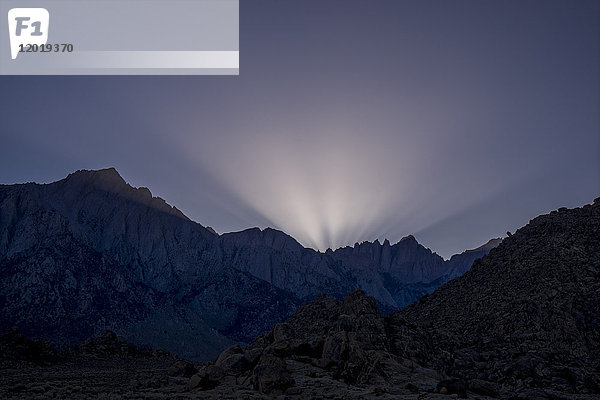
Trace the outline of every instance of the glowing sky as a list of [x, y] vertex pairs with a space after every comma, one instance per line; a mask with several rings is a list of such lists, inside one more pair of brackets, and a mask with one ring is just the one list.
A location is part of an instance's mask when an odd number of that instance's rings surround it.
[[0, 183], [56, 181], [76, 169], [115, 166], [131, 185], [146, 186], [195, 220], [223, 232], [255, 226], [281, 228], [307, 246], [323, 249], [379, 238], [394, 242], [408, 234], [445, 257], [516, 229], [534, 216], [562, 206], [580, 206], [600, 195], [599, 61], [599, 3], [595, 1], [281, 1], [240, 1], [240, 77], [0, 77]]

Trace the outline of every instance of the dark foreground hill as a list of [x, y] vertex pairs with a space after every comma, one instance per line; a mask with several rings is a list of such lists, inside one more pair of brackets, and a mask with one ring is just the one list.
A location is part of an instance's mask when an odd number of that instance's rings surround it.
[[591, 399], [600, 397], [600, 198], [594, 204], [571, 210], [563, 209], [536, 218], [474, 264], [470, 271], [405, 309], [387, 317], [379, 315], [373, 298], [365, 296], [362, 291], [355, 291], [342, 302], [323, 296], [299, 308], [287, 322], [275, 325], [271, 332], [259, 338], [249, 347], [231, 347], [192, 378], [189, 387], [209, 398], [284, 395], [294, 398], [427, 398], [448, 394], [474, 398], [543, 399]]
[[564, 208], [536, 218], [505, 240], [487, 256], [475, 262], [472, 268], [461, 277], [448, 283], [392, 317], [393, 324], [412, 323], [424, 329], [435, 345], [437, 355], [448, 351], [448, 358], [428, 359], [429, 364], [442, 366], [446, 372], [466, 380], [481, 379], [493, 382], [498, 389], [507, 388], [516, 391], [526, 391], [532, 388], [557, 390], [562, 392], [599, 393], [600, 387], [600, 197], [593, 204], [570, 210]]
[[303, 247], [291, 237], [277, 230], [256, 228], [220, 236], [190, 219], [145, 188], [132, 188], [113, 168], [96, 171], [78, 171], [59, 181], [49, 184], [0, 185], [0, 331], [16, 325], [25, 334], [49, 339], [60, 345], [79, 342], [106, 329], [111, 329], [136, 344], [167, 349], [182, 356], [206, 360], [234, 343], [247, 343], [288, 317], [304, 301], [311, 300], [319, 291], [341, 299], [355, 288], [362, 288], [387, 311], [397, 310], [436, 288], [442, 283], [468, 269], [475, 257], [484, 255], [490, 248], [464, 253], [446, 261], [408, 236], [396, 244], [369, 242], [324, 253]]

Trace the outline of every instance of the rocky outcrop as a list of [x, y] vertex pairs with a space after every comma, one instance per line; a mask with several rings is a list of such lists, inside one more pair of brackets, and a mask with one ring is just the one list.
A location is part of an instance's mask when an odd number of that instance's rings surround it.
[[31, 339], [20, 333], [17, 327], [13, 327], [0, 336], [0, 365], [2, 369], [12, 367], [24, 363], [31, 363], [39, 365], [48, 365], [64, 359], [64, 354], [57, 350], [53, 344], [43, 339], [37, 338]]
[[442, 377], [435, 371], [421, 367], [404, 354], [395, 351], [394, 345], [387, 333], [387, 324], [385, 318], [379, 315], [374, 298], [366, 296], [362, 290], [353, 292], [341, 302], [332, 297], [320, 294], [311, 302], [300, 307], [286, 322], [275, 325], [272, 330], [248, 347], [233, 346], [222, 353], [214, 363], [203, 367], [197, 375], [191, 378], [189, 388], [192, 392], [202, 392], [202, 396], [212, 398], [241, 396], [244, 391], [253, 390], [268, 396], [284, 394], [293, 398], [361, 398], [386, 393], [397, 395], [408, 395], [434, 389]]
[[600, 386], [600, 199], [596, 199], [594, 204], [570, 210], [563, 208], [538, 217], [506, 239], [485, 257], [475, 262], [471, 270], [393, 316], [392, 321], [409, 321], [422, 327], [434, 341], [437, 355], [426, 361], [458, 378], [470, 381], [486, 390], [528, 392], [532, 398], [553, 398], [552, 390], [569, 393], [599, 393]]
[[0, 362], [4, 367], [22, 362], [26, 365], [35, 364], [41, 366], [49, 366], [64, 363], [78, 357], [90, 357], [98, 359], [105, 359], [111, 357], [123, 358], [150, 357], [165, 357], [173, 360], [174, 376], [186, 375], [176, 368], [183, 366], [185, 371], [191, 376], [198, 370], [191, 371], [193, 364], [186, 360], [180, 359], [164, 350], [146, 349], [136, 346], [109, 330], [104, 330], [97, 336], [89, 338], [77, 345], [72, 344], [62, 347], [57, 347], [50, 342], [40, 338], [30, 338], [22, 334], [17, 327], [12, 327], [0, 336]]
[[0, 334], [0, 398], [5, 399], [90, 398], [132, 399], [155, 398], [169, 398], [185, 391], [189, 377], [197, 372], [197, 364], [177, 357], [165, 351], [140, 348], [126, 341], [110, 331], [103, 331], [98, 336], [90, 338], [79, 344], [58, 348], [43, 339], [31, 339], [19, 333], [17, 329], [11, 329], [4, 334]]

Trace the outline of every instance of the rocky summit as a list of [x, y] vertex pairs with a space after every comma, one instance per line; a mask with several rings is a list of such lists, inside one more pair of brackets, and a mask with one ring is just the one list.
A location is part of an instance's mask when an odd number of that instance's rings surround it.
[[541, 399], [596, 399], [600, 393], [600, 198], [594, 204], [570, 210], [562, 209], [536, 218], [500, 244], [462, 276], [451, 281], [407, 308], [388, 316], [380, 316], [374, 299], [358, 289], [341, 301], [321, 295], [301, 307], [284, 323], [276, 324], [271, 331], [246, 347], [232, 346], [190, 378], [188, 389], [207, 398], [267, 398], [280, 395], [284, 398], [382, 398], [417, 399], [457, 397], [466, 398]]

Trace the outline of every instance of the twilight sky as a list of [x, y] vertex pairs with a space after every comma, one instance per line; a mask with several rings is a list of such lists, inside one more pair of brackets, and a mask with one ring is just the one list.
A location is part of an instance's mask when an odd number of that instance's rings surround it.
[[600, 3], [594, 0], [427, 1], [339, 0], [240, 1], [240, 77], [0, 77], [0, 183], [48, 182], [60, 179], [75, 170], [114, 166], [133, 186], [146, 186], [202, 225], [210, 225], [220, 233], [255, 226], [272, 226], [286, 231], [307, 246], [323, 250], [362, 241], [387, 238], [394, 242], [409, 234], [444, 257], [474, 247], [526, 224], [532, 217], [562, 206], [573, 207], [589, 203], [600, 194]]

